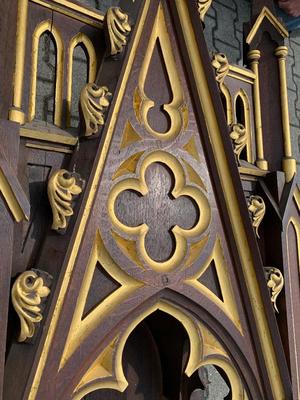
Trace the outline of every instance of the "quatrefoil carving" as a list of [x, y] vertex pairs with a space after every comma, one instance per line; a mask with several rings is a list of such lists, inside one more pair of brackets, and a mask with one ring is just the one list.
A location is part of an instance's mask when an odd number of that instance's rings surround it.
[[[194, 238], [198, 238], [205, 232], [209, 226], [211, 218], [211, 210], [206, 196], [201, 189], [187, 184], [184, 169], [178, 160], [172, 155], [163, 151], [156, 151], [149, 154], [141, 161], [136, 170], [135, 177], [129, 177], [121, 180], [113, 187], [109, 195], [108, 202], [108, 209], [111, 220], [115, 228], [127, 238], [129, 236], [132, 240], [136, 241], [136, 247], [139, 257], [154, 270], [161, 272], [168, 272], [178, 267], [184, 259], [188, 250], [190, 241]], [[198, 209], [197, 219], [194, 225], [189, 229], [185, 229], [177, 225], [173, 226], [171, 230], [175, 240], [175, 247], [171, 256], [165, 261], [157, 261], [151, 258], [148, 253], [145, 246], [145, 239], [150, 227], [145, 222], [136, 226], [129, 226], [120, 221], [116, 213], [115, 206], [117, 198], [122, 192], [130, 190], [134, 191], [142, 196], [146, 196], [149, 192], [145, 176], [147, 168], [153, 163], [160, 163], [165, 165], [174, 174], [174, 184], [170, 193], [175, 200], [183, 196], [190, 198], [194, 203]]]

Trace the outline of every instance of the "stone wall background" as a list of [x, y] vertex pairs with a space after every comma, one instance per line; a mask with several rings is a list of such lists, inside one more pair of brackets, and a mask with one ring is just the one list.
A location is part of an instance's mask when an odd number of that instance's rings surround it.
[[[222, 52], [226, 54], [230, 63], [234, 64], [243, 65], [243, 24], [250, 20], [250, 0], [214, 0], [211, 7], [206, 16], [205, 21], [205, 35], [210, 52]], [[300, 30], [292, 32], [286, 44], [289, 48], [289, 55], [287, 61], [287, 72], [289, 96], [290, 121], [293, 152], [298, 164], [300, 164]]]

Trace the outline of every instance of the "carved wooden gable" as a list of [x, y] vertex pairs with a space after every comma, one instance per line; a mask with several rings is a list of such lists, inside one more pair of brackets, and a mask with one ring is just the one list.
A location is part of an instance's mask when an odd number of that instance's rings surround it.
[[[110, 37], [110, 51], [122, 66], [116, 87], [111, 87], [103, 78], [109, 76], [111, 59], [104, 61], [94, 84], [90, 83], [81, 94], [82, 117], [86, 123], [81, 126], [82, 141], [73, 165], [77, 172], [84, 163], [86, 150], [94, 148], [95, 155], [91, 172], [83, 165], [85, 186], [76, 173], [66, 174], [65, 170], [51, 176], [49, 188], [51, 206], [56, 214], [52, 228], [66, 231], [73, 212], [71, 205], [74, 197], [81, 195], [80, 207], [72, 226], [72, 236], [67, 239], [64, 262], [54, 281], [43, 328], [22, 398], [31, 400], [64, 399], [138, 399], [140, 395], [147, 399], [189, 399], [208, 385], [201, 369], [205, 365], [215, 366], [227, 384], [232, 399], [289, 399], [290, 392], [284, 355], [266, 283], [261, 259], [256, 240], [262, 216], [260, 199], [251, 198], [248, 212], [235, 155], [228, 128], [203, 35], [202, 22], [207, 5], [186, 0], [146, 0], [139, 3], [139, 13], [134, 26], [130, 26], [126, 15], [117, 9], [117, 16], [108, 14], [105, 21], [109, 29], [117, 21], [117, 30]], [[53, 264], [56, 260], [46, 259], [49, 252], [41, 254], [40, 263]], [[98, 126], [104, 124], [101, 137], [97, 139]], [[41, 286], [40, 297], [49, 295]], [[57, 242], [49, 237], [48, 246]], [[67, 196], [67, 206], [60, 201]]]

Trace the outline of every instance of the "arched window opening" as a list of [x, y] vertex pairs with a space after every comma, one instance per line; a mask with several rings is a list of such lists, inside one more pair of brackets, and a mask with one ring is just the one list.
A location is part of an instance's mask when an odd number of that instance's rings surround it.
[[127, 340], [123, 354], [123, 367], [126, 378], [129, 384], [125, 391], [121, 393], [115, 390], [107, 389], [97, 390], [83, 397], [83, 400], [151, 400], [155, 399], [160, 400], [173, 400], [181, 398], [187, 400], [182, 394], [182, 383], [185, 367], [189, 353], [189, 338], [182, 324], [170, 315], [158, 310], [149, 316], [136, 327]]
[[86, 84], [95, 82], [97, 67], [97, 59], [95, 49], [92, 42], [87, 35], [81, 32], [72, 38], [69, 46], [68, 73], [67, 102], [67, 106], [66, 127], [77, 132], [79, 125], [79, 100], [81, 91]]
[[72, 128], [78, 128], [79, 124], [79, 106], [78, 104], [81, 90], [89, 81], [89, 56], [86, 47], [80, 42], [74, 49], [73, 53], [72, 78], [72, 92], [70, 108], [70, 113], [68, 126]]
[[41, 36], [39, 41], [37, 65], [36, 86], [36, 100], [35, 119], [54, 124], [55, 97], [56, 83], [57, 50], [55, 40], [51, 32], [47, 30]]
[[63, 51], [63, 44], [60, 33], [50, 20], [46, 20], [41, 22], [36, 28], [33, 34], [32, 49], [32, 66], [31, 89], [29, 101], [29, 106], [28, 119], [30, 123], [33, 120], [41, 120], [61, 127], [62, 105], [63, 67], [64, 60]]
[[232, 100], [232, 99], [231, 95], [227, 87], [226, 87], [224, 83], [220, 88], [220, 93], [223, 107], [227, 122], [228, 125], [231, 125], [233, 122]]
[[240, 95], [238, 95], [236, 99], [236, 117], [237, 123], [240, 123], [244, 125], [245, 127], [245, 112], [244, 103]]
[[253, 158], [252, 139], [251, 129], [250, 116], [250, 112], [249, 101], [245, 92], [241, 90], [237, 95], [235, 99], [235, 117], [236, 123], [240, 123], [245, 127], [247, 139], [246, 145], [242, 151], [240, 155], [240, 160], [243, 160], [252, 163], [254, 162]]

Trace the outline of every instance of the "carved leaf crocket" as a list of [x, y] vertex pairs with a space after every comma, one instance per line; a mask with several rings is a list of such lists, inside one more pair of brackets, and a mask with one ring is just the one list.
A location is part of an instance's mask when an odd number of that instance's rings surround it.
[[90, 136], [97, 133], [99, 126], [104, 125], [105, 120], [104, 118], [104, 114], [109, 106], [110, 104], [109, 98], [111, 94], [106, 86], [100, 87], [93, 83], [88, 83], [82, 90], [80, 96], [80, 103], [81, 109], [84, 119], [85, 125], [85, 129], [84, 136]]
[[73, 210], [72, 203], [74, 197], [79, 195], [82, 191], [83, 182], [76, 173], [71, 173], [66, 170], [62, 169], [57, 171], [53, 173], [48, 183], [48, 196], [50, 204], [52, 209], [53, 217], [52, 229], [57, 231], [64, 230], [67, 226], [67, 217], [73, 216]]
[[109, 46], [109, 51], [112, 56], [116, 55], [122, 51], [127, 42], [127, 37], [131, 30], [131, 27], [128, 20], [128, 15], [122, 11], [119, 7], [110, 7], [107, 12], [105, 18], [105, 27], [106, 37], [108, 38]]
[[43, 278], [39, 277], [35, 271], [25, 271], [17, 278], [13, 286], [11, 295], [14, 308], [20, 319], [21, 328], [18, 340], [19, 342], [23, 342], [34, 335], [36, 328], [36, 326], [43, 318], [40, 305], [43, 298], [47, 297], [50, 293], [50, 289], [44, 285], [44, 281]]

